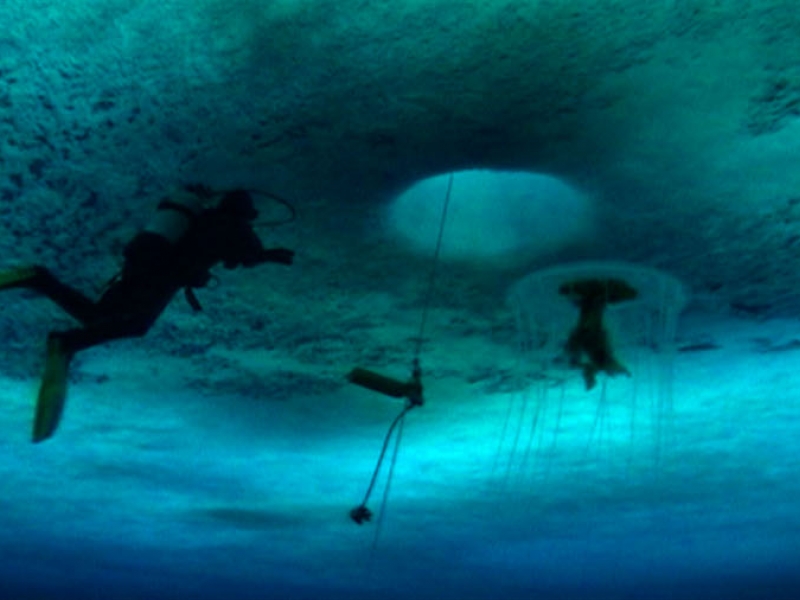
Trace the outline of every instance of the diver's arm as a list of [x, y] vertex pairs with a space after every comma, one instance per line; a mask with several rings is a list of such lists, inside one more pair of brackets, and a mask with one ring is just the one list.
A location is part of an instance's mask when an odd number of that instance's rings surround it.
[[295, 251], [284, 248], [270, 248], [272, 249], [259, 248], [258, 250], [235, 260], [226, 260], [223, 265], [230, 270], [238, 266], [251, 267], [266, 263], [274, 263], [286, 265], [292, 265]]
[[293, 250], [282, 248], [273, 248], [271, 249], [263, 249], [262, 254], [261, 262], [268, 262], [286, 265], [292, 265], [295, 253]]
[[222, 262], [226, 268], [231, 269], [241, 266], [246, 267], [251, 267], [266, 263], [274, 263], [288, 265], [293, 264], [294, 251], [284, 248], [264, 248], [257, 234], [248, 226], [239, 226], [229, 239], [225, 247], [225, 255]]

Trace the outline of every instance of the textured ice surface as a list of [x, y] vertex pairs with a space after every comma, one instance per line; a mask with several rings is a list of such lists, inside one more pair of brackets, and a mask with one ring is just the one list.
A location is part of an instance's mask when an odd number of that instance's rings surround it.
[[[790, 586], [800, 551], [797, 471], [799, 410], [791, 392], [798, 384], [795, 343], [800, 331], [790, 322], [747, 323], [690, 315], [680, 337], [686, 344], [713, 338], [716, 349], [679, 352], [676, 362], [674, 435], [659, 461], [628, 461], [630, 447], [618, 452], [607, 439], [587, 453], [592, 408], [576, 393], [552, 452], [530, 457], [544, 468], [491, 473], [508, 396], [486, 395], [453, 377], [430, 384], [428, 405], [409, 417], [377, 551], [371, 551], [375, 525], [355, 526], [346, 516], [363, 494], [386, 424], [399, 407], [359, 390], [306, 400], [298, 396], [282, 402], [182, 390], [174, 381], [140, 378], [154, 363], [97, 352], [88, 362], [111, 375], [108, 381], [74, 383], [65, 422], [57, 437], [38, 447], [27, 443], [33, 382], [4, 382], [0, 434], [3, 524], [1, 588], [25, 597], [70, 592], [80, 598], [101, 589], [104, 597], [213, 598], [227, 590], [244, 599], [285, 594], [294, 597], [450, 597], [599, 597], [624, 595], [755, 598], [755, 590]], [[635, 442], [647, 448], [647, 435]]]

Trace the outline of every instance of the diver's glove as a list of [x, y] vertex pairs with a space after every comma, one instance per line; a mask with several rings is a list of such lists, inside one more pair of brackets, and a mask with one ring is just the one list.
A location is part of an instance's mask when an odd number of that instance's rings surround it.
[[283, 248], [264, 249], [261, 257], [263, 262], [271, 262], [286, 265], [292, 265], [295, 253], [293, 250]]

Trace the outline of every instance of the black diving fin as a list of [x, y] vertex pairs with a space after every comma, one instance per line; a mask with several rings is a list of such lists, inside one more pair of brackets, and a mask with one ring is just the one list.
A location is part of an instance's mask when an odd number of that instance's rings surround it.
[[37, 400], [32, 436], [33, 443], [39, 443], [53, 436], [58, 426], [65, 406], [68, 375], [68, 369], [72, 354], [65, 349], [63, 341], [56, 337], [50, 337], [48, 341], [46, 366]]

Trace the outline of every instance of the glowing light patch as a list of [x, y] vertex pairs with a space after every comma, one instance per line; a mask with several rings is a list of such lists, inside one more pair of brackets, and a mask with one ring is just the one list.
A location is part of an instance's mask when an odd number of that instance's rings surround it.
[[[547, 175], [529, 172], [485, 170], [468, 170], [454, 173], [453, 187], [444, 232], [441, 253], [443, 258], [459, 259], [500, 258], [521, 252], [539, 254], [555, 251], [586, 236], [591, 231], [592, 211], [587, 197], [559, 179]], [[399, 195], [391, 205], [388, 214], [388, 227], [420, 252], [432, 252], [437, 240], [450, 173], [421, 180]]]

